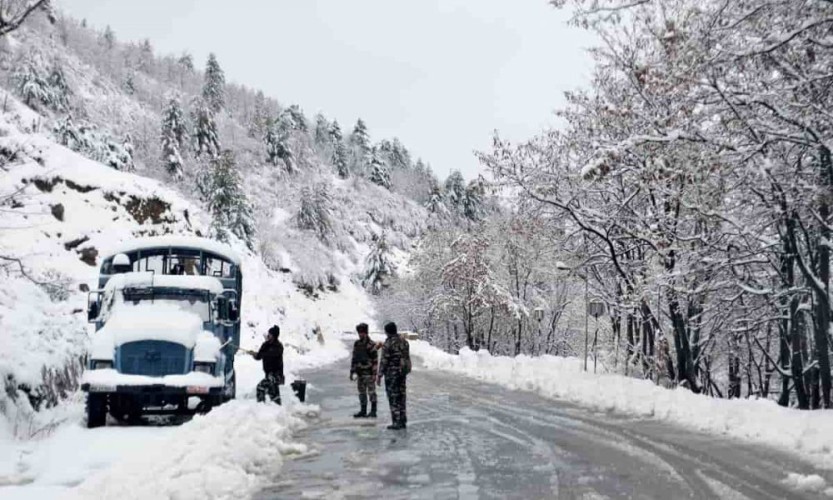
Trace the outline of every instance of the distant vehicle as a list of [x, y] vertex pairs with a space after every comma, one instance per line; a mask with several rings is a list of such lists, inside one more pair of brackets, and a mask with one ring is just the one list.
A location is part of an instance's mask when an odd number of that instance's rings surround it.
[[[204, 411], [236, 397], [236, 381], [234, 356], [239, 344], [242, 283], [239, 258], [227, 247], [214, 241], [198, 238], [159, 237], [136, 240], [123, 246], [103, 260], [100, 270], [99, 289], [88, 294], [88, 319], [96, 325], [88, 371], [83, 376], [82, 389], [87, 392], [87, 426], [91, 428], [105, 425], [107, 412], [117, 419], [133, 419], [145, 414], [186, 413]], [[196, 408], [190, 408], [187, 401], [196, 396], [200, 401]]]

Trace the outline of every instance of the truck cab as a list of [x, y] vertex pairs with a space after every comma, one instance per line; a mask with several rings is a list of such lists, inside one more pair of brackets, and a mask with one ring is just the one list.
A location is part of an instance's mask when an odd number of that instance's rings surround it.
[[[131, 242], [103, 261], [99, 279], [100, 289], [89, 293], [88, 318], [95, 325], [88, 369], [82, 377], [82, 389], [87, 392], [87, 426], [94, 427], [104, 425], [107, 413], [120, 420], [137, 418], [145, 414], [184, 413], [207, 410], [235, 397], [236, 385], [234, 358], [239, 339], [241, 277], [237, 258], [227, 249], [212, 241], [197, 239], [148, 238]], [[188, 402], [193, 398], [199, 399], [195, 408]]]

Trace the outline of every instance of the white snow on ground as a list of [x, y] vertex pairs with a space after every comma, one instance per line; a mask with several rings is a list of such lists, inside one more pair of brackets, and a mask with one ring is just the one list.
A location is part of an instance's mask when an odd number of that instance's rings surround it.
[[804, 475], [797, 473], [789, 473], [786, 479], [785, 478], [782, 482], [791, 488], [799, 491], [814, 492], [821, 492], [826, 487], [826, 481], [820, 476], [815, 474], [809, 475]]
[[656, 419], [682, 425], [689, 429], [729, 436], [760, 444], [772, 446], [807, 457], [813, 455], [819, 465], [833, 469], [833, 420], [828, 412], [795, 410], [778, 406], [774, 401], [749, 399], [724, 400], [695, 394], [685, 389], [665, 389], [651, 382], [613, 374], [596, 374], [583, 372], [581, 359], [550, 356], [532, 357], [522, 355], [515, 358], [489, 355], [486, 351], [474, 352], [464, 348], [459, 355], [447, 354], [423, 341], [411, 341], [411, 353], [419, 357], [426, 368], [445, 370], [509, 388], [534, 392], [543, 396], [566, 401], [596, 410]]

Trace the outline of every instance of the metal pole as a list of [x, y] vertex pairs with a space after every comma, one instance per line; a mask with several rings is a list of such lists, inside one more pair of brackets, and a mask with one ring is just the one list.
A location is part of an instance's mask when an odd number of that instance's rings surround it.
[[584, 354], [584, 371], [586, 372], [588, 368], [588, 364], [587, 360], [588, 356], [588, 309], [589, 305], [588, 298], [588, 281], [585, 275], [585, 331]]

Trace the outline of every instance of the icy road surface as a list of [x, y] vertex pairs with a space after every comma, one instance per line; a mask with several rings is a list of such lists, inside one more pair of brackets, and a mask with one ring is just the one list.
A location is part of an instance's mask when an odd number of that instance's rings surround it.
[[346, 361], [307, 373], [309, 401], [322, 405], [321, 416], [297, 437], [316, 451], [287, 462], [268, 488], [255, 495], [255, 499], [340, 498], [422, 498], [431, 499], [524, 498], [595, 499], [644, 498], [667, 499], [690, 498], [766, 499], [822, 498], [824, 486], [800, 490], [784, 481], [789, 473], [830, 475], [788, 455], [715, 436], [701, 435], [663, 424], [599, 414], [523, 392], [512, 391], [446, 373], [416, 369], [408, 381], [408, 431], [388, 431], [389, 415], [385, 393], [381, 391], [379, 421], [351, 418], [358, 406], [354, 382], [349, 381]]

